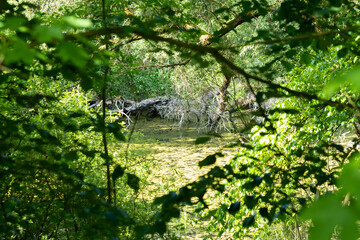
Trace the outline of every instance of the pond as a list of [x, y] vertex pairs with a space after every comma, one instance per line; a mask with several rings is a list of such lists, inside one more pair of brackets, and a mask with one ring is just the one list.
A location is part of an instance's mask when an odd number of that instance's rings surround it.
[[224, 147], [236, 139], [234, 134], [225, 131], [220, 133], [221, 137], [214, 137], [208, 142], [204, 144], [195, 145], [195, 140], [202, 136], [206, 136], [207, 130], [194, 123], [185, 125], [179, 127], [176, 122], [156, 118], [149, 121], [145, 119], [140, 119], [136, 124], [135, 131], [141, 134], [135, 135], [133, 145], [145, 148], [149, 148], [151, 153], [156, 161], [162, 165], [156, 174], [159, 178], [156, 179], [161, 182], [161, 176], [166, 176], [175, 174], [179, 176], [181, 180], [178, 179], [175, 184], [180, 186], [194, 180], [214, 166], [205, 167], [200, 170], [197, 163], [207, 156], [216, 152], [220, 151], [224, 153], [225, 157], [218, 159], [216, 165], [223, 165], [229, 159], [234, 156], [236, 149], [229, 149]]

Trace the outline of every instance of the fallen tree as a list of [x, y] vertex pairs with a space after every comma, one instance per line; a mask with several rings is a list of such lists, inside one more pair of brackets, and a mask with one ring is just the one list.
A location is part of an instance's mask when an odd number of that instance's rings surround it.
[[[200, 127], [212, 131], [216, 131], [223, 129], [230, 131], [234, 126], [234, 122], [231, 118], [230, 112], [234, 105], [230, 105], [227, 107], [221, 90], [213, 90], [196, 99], [189, 100], [178, 97], [169, 97], [163, 96], [145, 99], [139, 102], [134, 101], [117, 97], [110, 99], [106, 101], [107, 108], [110, 115], [116, 113], [115, 119], [125, 119], [127, 127], [132, 123], [131, 116], [137, 116], [144, 115], [148, 120], [157, 117], [177, 122], [177, 126], [181, 127], [185, 123], [193, 122], [198, 123]], [[236, 102], [237, 107], [241, 106], [243, 113], [249, 115], [247, 119], [251, 120], [250, 114], [254, 111], [258, 110], [259, 106], [256, 102], [254, 97], [250, 96], [243, 97], [245, 100]], [[93, 108], [100, 107], [103, 103], [100, 101], [93, 101], [89, 103], [89, 108]], [[274, 101], [266, 101], [263, 106], [265, 109], [269, 110], [273, 102]], [[259, 119], [255, 119], [255, 121], [259, 121]]]
[[157, 98], [152, 98], [146, 99], [138, 103], [133, 101], [125, 100], [124, 101], [125, 104], [132, 104], [128, 107], [123, 108], [123, 112], [124, 112], [129, 115], [134, 114], [140, 112], [147, 111], [156, 115], [160, 114], [159, 111], [162, 107], [166, 106], [169, 103], [170, 99], [166, 97], [155, 97]]

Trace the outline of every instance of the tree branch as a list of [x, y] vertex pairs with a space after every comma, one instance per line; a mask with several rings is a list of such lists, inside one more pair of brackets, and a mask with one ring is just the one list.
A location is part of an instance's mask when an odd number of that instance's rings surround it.
[[[246, 78], [252, 79], [258, 82], [266, 84], [270, 87], [283, 90], [294, 96], [298, 97], [302, 97], [311, 100], [317, 100], [325, 104], [332, 106], [339, 106], [353, 109], [354, 108], [351, 104], [343, 103], [336, 101], [324, 99], [316, 95], [307, 92], [294, 90], [289, 88], [257, 76], [251, 75], [228, 59], [223, 56], [219, 51], [223, 49], [214, 48], [207, 46], [200, 46], [196, 44], [188, 43], [178, 40], [170, 38], [159, 36], [154, 33], [143, 32], [141, 31], [135, 30], [132, 32], [140, 35], [145, 39], [160, 42], [165, 42], [171, 45], [175, 45], [175, 46], [196, 51], [193, 55], [199, 53], [206, 54], [210, 54], [220, 63], [227, 66], [233, 71], [242, 75]], [[116, 28], [101, 29], [83, 33], [80, 35], [88, 37], [98, 35], [117, 34], [124, 35], [125, 31], [124, 27], [114, 27]], [[316, 36], [334, 34], [334, 32], [325, 32], [323, 33], [309, 34], [302, 37], [300, 35], [295, 39], [303, 39], [307, 37], [312, 37]], [[338, 33], [352, 30], [360, 28], [359, 26], [356, 26], [336, 31]]]
[[280, 89], [285, 91], [292, 95], [297, 97], [301, 97], [305, 98], [309, 100], [317, 100], [325, 104], [332, 106], [339, 106], [349, 108], [355, 108], [351, 104], [343, 103], [336, 101], [324, 99], [314, 94], [309, 93], [307, 92], [294, 90], [271, 81], [260, 78], [260, 77], [249, 74], [244, 70], [241, 68], [232, 63], [229, 59], [227, 59], [217, 51], [215, 51], [211, 53], [219, 63], [225, 64], [227, 66], [232, 70], [235, 72], [240, 74], [244, 76], [245, 78], [252, 79], [258, 82], [263, 83], [275, 89]]

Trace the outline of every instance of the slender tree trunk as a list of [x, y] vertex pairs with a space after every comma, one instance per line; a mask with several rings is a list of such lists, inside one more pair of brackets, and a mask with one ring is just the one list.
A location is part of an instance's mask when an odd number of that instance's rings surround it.
[[[106, 168], [107, 184], [107, 197], [108, 195], [107, 201], [108, 203], [112, 203], [112, 198], [111, 193], [112, 195], [111, 186], [111, 180], [110, 165], [109, 158], [107, 141], [106, 132], [106, 95], [107, 79], [110, 68], [107, 65], [106, 68], [104, 72], [103, 84], [102, 89], [102, 103], [103, 101], [102, 108], [102, 115], [103, 131], [102, 135], [104, 151]], [[106, 11], [105, 0], [102, 0], [102, 6], [103, 22], [105, 30], [107, 28], [106, 19]], [[106, 42], [106, 49], [108, 49], [108, 45]]]
[[224, 79], [220, 88], [219, 104], [218, 109], [218, 110], [215, 116], [212, 120], [211, 127], [213, 129], [216, 127], [222, 116], [222, 115], [225, 111], [227, 94], [227, 90], [231, 82], [231, 75], [228, 73], [224, 72]]

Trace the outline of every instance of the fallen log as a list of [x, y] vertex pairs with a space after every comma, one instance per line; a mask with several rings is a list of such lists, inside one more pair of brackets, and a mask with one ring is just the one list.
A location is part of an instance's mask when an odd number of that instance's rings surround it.
[[169, 98], [165, 97], [155, 97], [157, 98], [152, 98], [146, 99], [138, 103], [134, 102], [133, 103], [131, 106], [127, 107], [124, 108], [124, 112], [127, 114], [132, 114], [144, 111], [153, 112], [154, 112], [158, 113], [158, 109], [161, 107], [166, 105], [170, 101]]

